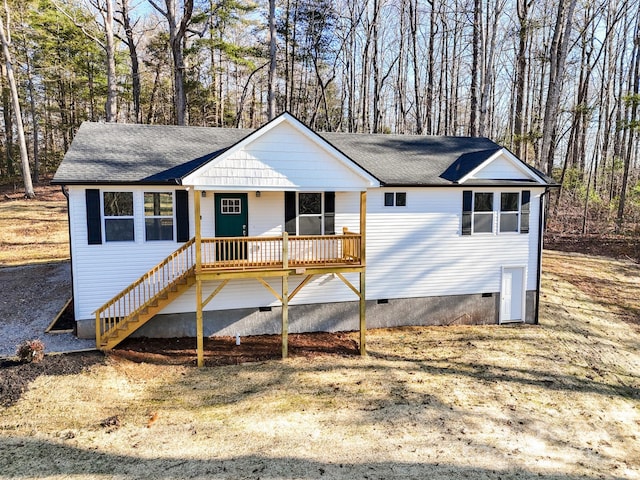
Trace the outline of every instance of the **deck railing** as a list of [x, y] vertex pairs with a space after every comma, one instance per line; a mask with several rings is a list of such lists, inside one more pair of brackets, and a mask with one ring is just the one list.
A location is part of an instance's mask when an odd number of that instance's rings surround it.
[[[350, 265], [357, 266], [362, 265], [361, 252], [361, 235], [345, 230], [342, 235], [298, 236], [289, 237], [286, 233], [279, 237], [226, 237], [201, 239], [201, 253], [202, 271], [213, 270], [257, 270]], [[120, 327], [125, 329], [128, 321], [139, 315], [151, 306], [156, 306], [160, 298], [166, 298], [171, 289], [181, 280], [185, 280], [196, 272], [196, 239], [191, 239], [161, 262], [131, 284], [102, 306], [96, 310], [96, 337], [98, 345]]]
[[131, 284], [102, 306], [96, 310], [96, 337], [99, 342], [102, 337], [108, 334], [118, 327], [120, 323], [132, 317], [150, 305], [155, 298], [178, 281], [186, 277], [195, 270], [195, 239], [191, 239], [161, 262]]
[[236, 237], [202, 238], [202, 269], [242, 269], [281, 268], [311, 266], [325, 266], [349, 264], [354, 265], [360, 264], [361, 258], [361, 235], [345, 231], [344, 235], [289, 236], [285, 234], [281, 237]]

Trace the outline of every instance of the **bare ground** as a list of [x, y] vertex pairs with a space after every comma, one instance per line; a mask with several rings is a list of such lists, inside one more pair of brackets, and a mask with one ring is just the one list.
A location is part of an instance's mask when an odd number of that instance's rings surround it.
[[234, 479], [355, 478], [378, 479], [401, 478], [640, 478], [640, 333], [637, 321], [639, 266], [629, 263], [547, 252], [540, 326], [429, 327], [371, 331], [368, 335], [369, 355], [318, 355], [205, 368], [138, 363], [117, 355], [87, 366], [79, 373], [55, 375], [41, 374], [22, 397], [0, 414], [0, 478], [225, 478]]

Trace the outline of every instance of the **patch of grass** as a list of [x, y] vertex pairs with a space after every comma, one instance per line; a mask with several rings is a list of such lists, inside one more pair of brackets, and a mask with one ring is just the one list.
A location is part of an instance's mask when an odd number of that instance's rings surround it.
[[65, 260], [69, 260], [69, 247], [67, 209], [66, 200], [56, 187], [47, 187], [35, 200], [17, 199], [0, 199], [0, 266], [23, 265]]

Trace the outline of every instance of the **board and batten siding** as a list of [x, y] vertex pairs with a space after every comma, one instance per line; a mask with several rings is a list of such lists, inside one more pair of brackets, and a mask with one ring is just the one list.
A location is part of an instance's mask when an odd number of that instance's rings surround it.
[[[494, 216], [494, 234], [461, 235], [462, 192], [467, 188], [386, 188], [369, 191], [367, 202], [367, 254], [366, 293], [367, 299], [382, 299], [456, 295], [499, 292], [501, 285], [502, 266], [527, 266], [527, 290], [536, 290], [539, 205], [539, 199], [543, 189], [531, 188], [530, 230], [529, 234], [511, 233], [496, 233], [498, 228], [498, 212]], [[407, 193], [407, 207], [384, 207], [384, 192], [402, 191]], [[496, 192], [523, 191], [515, 188], [474, 188], [473, 191]]]

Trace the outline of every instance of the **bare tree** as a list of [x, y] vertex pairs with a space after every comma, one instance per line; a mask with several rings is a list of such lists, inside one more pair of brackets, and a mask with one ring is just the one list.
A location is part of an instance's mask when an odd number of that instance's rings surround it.
[[6, 20], [6, 31], [5, 33], [4, 19], [0, 19], [0, 41], [2, 42], [3, 52], [11, 95], [12, 105], [15, 117], [15, 124], [18, 136], [23, 180], [25, 188], [25, 196], [28, 198], [34, 198], [35, 194], [33, 189], [27, 148], [26, 144], [17, 83], [15, 79], [13, 67], [11, 51], [10, 52], [11, 43], [10, 12], [7, 0], [5, 0], [4, 5]]
[[177, 125], [187, 125], [187, 102], [185, 86], [184, 40], [186, 36], [187, 30], [193, 14], [194, 3], [193, 0], [183, 0], [181, 17], [178, 16], [178, 0], [165, 0], [165, 7], [164, 9], [159, 6], [156, 0], [149, 0], [149, 2], [159, 13], [165, 17], [168, 23], [169, 35], [169, 42], [172, 54], [173, 64], [175, 121]]
[[550, 59], [550, 68], [547, 97], [545, 109], [543, 129], [542, 150], [539, 161], [541, 167], [543, 166], [548, 174], [552, 174], [554, 163], [556, 132], [560, 95], [566, 60], [576, 0], [561, 0], [558, 5], [557, 17], [551, 46]]
[[134, 25], [132, 25], [130, 13], [129, 0], [119, 0], [120, 4], [120, 16], [125, 35], [125, 42], [128, 48], [131, 65], [132, 89], [132, 95], [134, 110], [135, 121], [142, 124], [141, 97], [141, 86], [139, 62], [136, 42], [134, 38], [133, 31]]
[[271, 120], [275, 117], [276, 105], [275, 95], [276, 71], [276, 30], [275, 7], [275, 0], [269, 0], [269, 44], [270, 60], [269, 67], [268, 90], [268, 119]]

